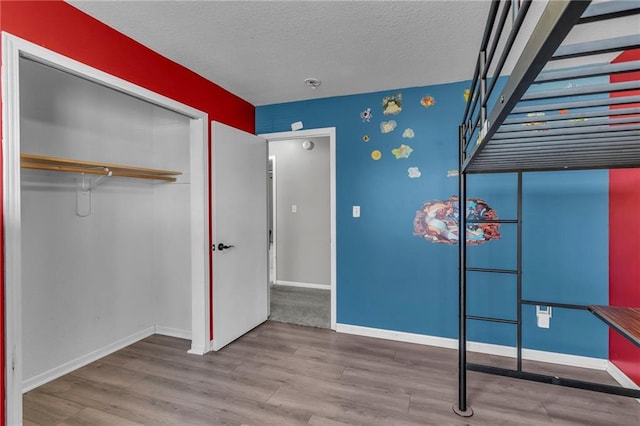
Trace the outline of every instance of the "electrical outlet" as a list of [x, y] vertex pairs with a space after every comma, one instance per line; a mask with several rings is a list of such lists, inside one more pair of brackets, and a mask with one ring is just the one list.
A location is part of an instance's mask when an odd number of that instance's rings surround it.
[[291, 207], [291, 213], [297, 213], [297, 205], [293, 204]]
[[355, 218], [359, 218], [360, 216], [360, 206], [356, 206], [354, 205], [352, 209], [352, 216]]
[[540, 305], [536, 305], [536, 314], [537, 326], [540, 328], [544, 328], [548, 329], [550, 326], [550, 319], [552, 316], [552, 307], [547, 305], [546, 309], [542, 309]]

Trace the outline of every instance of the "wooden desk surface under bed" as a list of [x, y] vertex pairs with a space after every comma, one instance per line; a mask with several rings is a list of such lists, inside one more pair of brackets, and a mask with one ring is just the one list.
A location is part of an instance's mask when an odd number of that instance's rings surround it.
[[605, 306], [599, 305], [589, 305], [588, 310], [602, 320], [615, 330], [637, 346], [640, 347], [640, 308], [628, 307]]

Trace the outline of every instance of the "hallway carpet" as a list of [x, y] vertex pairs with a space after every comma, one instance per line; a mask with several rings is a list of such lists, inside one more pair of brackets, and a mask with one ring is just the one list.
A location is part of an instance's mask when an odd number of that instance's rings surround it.
[[326, 290], [295, 287], [279, 285], [272, 285], [270, 303], [271, 311], [269, 319], [274, 321], [320, 328], [330, 328], [330, 291]]

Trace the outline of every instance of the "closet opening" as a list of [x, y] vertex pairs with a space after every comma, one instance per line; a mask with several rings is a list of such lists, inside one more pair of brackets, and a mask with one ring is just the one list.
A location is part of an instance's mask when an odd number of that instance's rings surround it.
[[206, 130], [206, 114], [11, 36], [3, 35], [3, 55], [7, 70], [3, 77], [5, 143], [3, 147], [4, 187], [6, 344], [7, 424], [21, 424], [22, 394], [155, 333], [192, 340], [190, 353], [203, 354], [209, 350], [208, 309], [209, 274]]

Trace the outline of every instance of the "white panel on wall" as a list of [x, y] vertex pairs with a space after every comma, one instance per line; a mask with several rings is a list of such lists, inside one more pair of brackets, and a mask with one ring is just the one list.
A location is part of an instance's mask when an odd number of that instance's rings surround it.
[[154, 167], [167, 170], [174, 170], [179, 171], [183, 174], [177, 176], [176, 184], [186, 183], [187, 184], [191, 182], [190, 171], [189, 121], [188, 118], [168, 110], [160, 108], [153, 108], [153, 161]]
[[155, 167], [170, 170], [177, 170], [182, 172], [175, 183], [168, 185], [159, 184], [154, 186], [154, 209], [153, 280], [156, 284], [153, 294], [154, 301], [156, 305], [155, 324], [160, 327], [189, 335], [191, 330], [191, 267], [190, 208], [189, 119], [175, 113], [158, 108], [153, 111], [153, 155]]
[[27, 127], [28, 131], [37, 131], [37, 134], [21, 134], [21, 151], [29, 153], [37, 148], [37, 153], [44, 155], [59, 156], [72, 154], [79, 159], [93, 161], [136, 165], [135, 161], [143, 161], [147, 163], [152, 154], [152, 105], [122, 93], [26, 59], [20, 59], [21, 88], [21, 128]]

